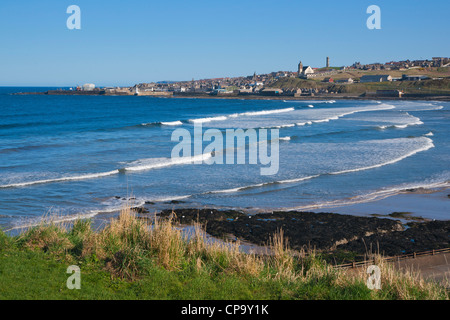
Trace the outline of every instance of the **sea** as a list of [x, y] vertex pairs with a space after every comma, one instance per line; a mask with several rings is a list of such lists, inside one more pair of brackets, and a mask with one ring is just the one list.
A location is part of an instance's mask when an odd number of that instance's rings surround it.
[[[361, 100], [281, 100], [166, 98], [130, 96], [14, 95], [18, 92], [45, 91], [53, 88], [30, 88], [0, 87], [0, 228], [11, 231], [37, 224], [50, 217], [56, 221], [69, 221], [82, 217], [104, 222], [126, 205], [142, 206], [151, 212], [173, 208], [223, 208], [257, 212], [268, 212], [274, 210], [307, 210], [316, 209], [330, 211], [333, 206], [368, 202], [392, 196], [408, 189], [418, 188], [431, 189], [448, 187], [450, 180], [450, 103], [437, 101]], [[279, 164], [276, 174], [261, 175], [262, 163], [197, 163], [190, 158], [171, 160], [172, 149], [180, 142], [171, 138], [175, 130], [182, 129], [195, 135], [194, 126], [202, 123], [201, 137], [209, 129], [216, 129], [225, 134], [230, 129], [278, 130]], [[448, 220], [450, 212], [442, 209], [434, 218]], [[203, 141], [201, 153], [210, 142]], [[246, 146], [250, 150], [250, 140]]]

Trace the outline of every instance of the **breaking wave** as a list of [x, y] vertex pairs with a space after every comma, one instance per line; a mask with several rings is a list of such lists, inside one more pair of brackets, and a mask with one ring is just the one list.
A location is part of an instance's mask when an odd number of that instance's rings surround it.
[[227, 116], [217, 116], [215, 117], [211, 117], [195, 119], [189, 119], [188, 122], [193, 123], [204, 123], [214, 121], [222, 121], [227, 119]]
[[212, 154], [208, 153], [189, 157], [169, 158], [155, 158], [143, 159], [132, 162], [129, 166], [119, 170], [122, 172], [127, 171], [141, 171], [167, 167], [175, 165], [179, 165], [192, 164], [196, 162], [202, 162], [212, 157]]
[[259, 116], [274, 114], [289, 112], [293, 111], [296, 109], [294, 108], [285, 108], [281, 109], [267, 110], [258, 111], [254, 111], [241, 113], [237, 113], [228, 115], [212, 117], [201, 118], [197, 119], [189, 119], [188, 122], [193, 123], [204, 123], [214, 121], [223, 121], [232, 118], [244, 117]]
[[100, 173], [94, 173], [82, 175], [74, 176], [69, 176], [51, 179], [48, 179], [32, 181], [16, 183], [3, 185], [0, 185], [0, 188], [4, 188], [23, 187], [38, 184], [53, 183], [58, 182], [73, 181], [80, 180], [93, 179], [107, 176], [114, 175], [119, 173], [119, 170], [114, 170], [112, 171]]
[[238, 113], [230, 115], [229, 117], [233, 118], [241, 116], [255, 116], [264, 115], [281, 113], [293, 111], [296, 109], [294, 108], [284, 108], [282, 109], [266, 110], [250, 112]]
[[318, 103], [333, 104], [337, 102], [334, 100], [283, 100], [284, 103]]
[[368, 170], [377, 168], [396, 163], [404, 159], [412, 156], [416, 154], [430, 149], [434, 147], [433, 141], [429, 138], [421, 137], [417, 139], [422, 139], [425, 143], [425, 145], [410, 151], [403, 155], [387, 161], [381, 162], [377, 164], [351, 169], [322, 173], [305, 177], [267, 182], [251, 185], [227, 189], [207, 192], [208, 194], [219, 193], [233, 193], [250, 189], [258, 188], [278, 184], [295, 183], [317, 178], [324, 176], [337, 175], [355, 172]]
[[181, 121], [172, 121], [170, 122], [161, 122], [161, 125], [172, 126], [182, 125], [184, 123]]

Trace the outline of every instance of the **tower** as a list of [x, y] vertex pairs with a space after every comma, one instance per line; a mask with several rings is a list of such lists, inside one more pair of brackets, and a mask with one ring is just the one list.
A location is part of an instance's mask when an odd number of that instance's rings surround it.
[[303, 72], [303, 65], [301, 61], [300, 61], [298, 65], [298, 76], [301, 76]]
[[330, 67], [329, 62], [329, 57], [327, 57], [326, 60], [326, 67], [329, 68]]

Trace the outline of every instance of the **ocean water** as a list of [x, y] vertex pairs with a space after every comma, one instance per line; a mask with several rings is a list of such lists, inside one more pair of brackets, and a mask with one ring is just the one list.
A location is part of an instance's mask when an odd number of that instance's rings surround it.
[[[188, 99], [143, 97], [11, 95], [21, 91], [47, 90], [47, 88], [0, 88], [0, 227], [9, 230], [38, 223], [43, 216], [55, 215], [63, 221], [77, 217], [89, 217], [100, 220], [115, 214], [124, 204], [145, 205], [150, 211], [178, 207], [212, 207], [246, 209], [252, 211], [325, 208], [335, 205], [370, 201], [394, 194], [401, 190], [417, 187], [432, 188], [448, 186], [450, 179], [450, 146], [449, 139], [450, 103], [427, 101], [324, 101], [243, 100], [239, 99]], [[204, 129], [215, 128], [223, 131], [235, 128], [279, 128], [279, 172], [275, 175], [260, 175], [261, 164], [194, 164], [187, 161], [171, 162], [171, 149], [178, 143], [171, 140], [172, 132], [180, 127], [193, 132], [194, 125], [201, 123]], [[450, 212], [441, 212], [437, 218], [449, 219]]]

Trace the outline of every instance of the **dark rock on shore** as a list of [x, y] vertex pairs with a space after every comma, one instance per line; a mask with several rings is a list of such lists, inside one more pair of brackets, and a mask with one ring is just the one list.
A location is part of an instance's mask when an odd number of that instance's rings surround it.
[[247, 215], [241, 212], [230, 210], [203, 209], [202, 209], [177, 209], [173, 210], [163, 210], [159, 215], [162, 217], [169, 217], [172, 213], [175, 213], [176, 218], [180, 223], [185, 224], [190, 224], [197, 221], [203, 224], [208, 223], [215, 221], [219, 222], [228, 220], [226, 219], [235, 219], [247, 217]]
[[427, 222], [412, 222], [407, 224], [407, 230], [400, 232], [394, 232], [383, 234], [375, 234], [365, 238], [358, 241], [353, 241], [341, 246], [340, 249], [349, 251], [362, 252], [367, 247], [371, 246], [375, 248], [379, 247], [381, 253], [388, 255], [397, 255], [447, 248], [450, 246], [450, 221], [429, 221]]
[[180, 204], [185, 203], [185, 201], [177, 200], [172, 200], [170, 201], [164, 202], [164, 204]]
[[[279, 230], [283, 228], [284, 236], [288, 238], [290, 247], [294, 249], [313, 248], [323, 252], [347, 251], [361, 255], [378, 251], [388, 256], [450, 247], [450, 221], [409, 222], [405, 228], [400, 221], [391, 219], [372, 217], [361, 217], [328, 213], [294, 212], [274, 212], [270, 214], [264, 214], [248, 215], [242, 212], [230, 210], [202, 209], [175, 209], [174, 211], [177, 221], [183, 224], [190, 224], [197, 221], [206, 226], [206, 231], [213, 236], [223, 238], [236, 238], [260, 245], [266, 245], [269, 241], [271, 236]], [[169, 216], [173, 210], [164, 210], [159, 215], [163, 217]]]
[[137, 213], [141, 213], [139, 214], [145, 213], [149, 213], [149, 210], [145, 209], [147, 208], [141, 207], [134, 207], [130, 209], [136, 212]]

